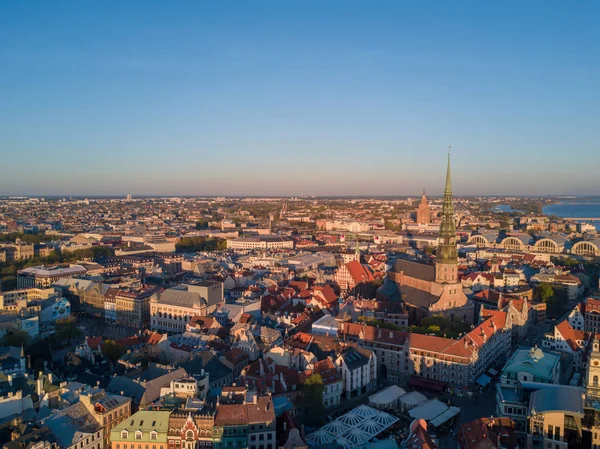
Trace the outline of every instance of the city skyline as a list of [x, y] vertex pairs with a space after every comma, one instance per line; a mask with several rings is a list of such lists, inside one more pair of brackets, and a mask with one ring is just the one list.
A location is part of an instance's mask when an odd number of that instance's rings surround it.
[[416, 196], [424, 187], [430, 196], [442, 195], [446, 148], [451, 144], [455, 195], [600, 195], [595, 166], [595, 123], [599, 122], [598, 59], [599, 5], [589, 2], [565, 5], [554, 2], [544, 9], [519, 2], [446, 4], [438, 1], [428, 8], [418, 4], [381, 2], [376, 9], [362, 2], [326, 3], [181, 3], [180, 8], [157, 4], [149, 8], [143, 3], [57, 4], [5, 2], [0, 7], [0, 65], [4, 82], [0, 84], [0, 148], [3, 172], [0, 182], [0, 195], [71, 196], [135, 195], [238, 196]]

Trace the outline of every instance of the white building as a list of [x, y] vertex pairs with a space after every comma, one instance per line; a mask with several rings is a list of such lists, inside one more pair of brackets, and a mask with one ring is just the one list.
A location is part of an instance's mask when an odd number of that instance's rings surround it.
[[377, 376], [377, 362], [375, 352], [366, 349], [360, 348], [347, 347], [336, 357], [335, 364], [342, 378], [345, 398], [348, 398], [356, 396], [372, 390], [376, 384]]
[[276, 235], [262, 235], [264, 236], [243, 237], [235, 238], [237, 239], [227, 241], [227, 248], [234, 250], [262, 250], [285, 249], [294, 249], [294, 241], [290, 239]]

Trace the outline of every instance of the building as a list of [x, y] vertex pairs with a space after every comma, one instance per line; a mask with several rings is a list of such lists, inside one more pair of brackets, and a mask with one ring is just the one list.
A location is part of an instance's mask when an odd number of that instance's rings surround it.
[[592, 343], [592, 349], [590, 353], [586, 368], [585, 386], [588, 399], [600, 400], [600, 341], [597, 336]]
[[203, 317], [212, 313], [223, 301], [223, 282], [205, 281], [194, 285], [185, 284], [168, 289], [158, 295], [153, 296], [150, 301], [151, 325], [152, 329], [163, 332], [182, 333], [186, 330], [186, 326], [192, 317]]
[[104, 438], [103, 445], [104, 449], [111, 449], [111, 442], [110, 438], [112, 429], [131, 416], [131, 398], [107, 393], [103, 390], [97, 388], [93, 388], [82, 392], [79, 396], [79, 400], [92, 415], [102, 428], [103, 438]]
[[264, 250], [287, 249], [294, 249], [294, 241], [291, 239], [277, 235], [263, 235], [261, 236], [255, 236], [241, 237], [227, 241], [227, 248], [235, 251], [238, 250]]
[[337, 356], [335, 360], [335, 364], [342, 379], [344, 397], [348, 399], [370, 391], [375, 387], [377, 379], [377, 359], [375, 353], [370, 350], [357, 347], [348, 346], [341, 351]]
[[527, 443], [529, 448], [552, 449], [559, 449], [578, 448], [582, 447], [582, 419], [584, 415], [584, 394], [580, 388], [560, 385], [553, 388], [545, 388], [532, 392], [529, 400], [528, 417], [528, 428]]
[[28, 244], [23, 242], [18, 238], [14, 244], [4, 245], [0, 245], [0, 252], [2, 253], [1, 260], [2, 262], [23, 261], [30, 259], [35, 257], [35, 253], [34, 244]]
[[169, 411], [149, 411], [143, 410], [131, 415], [130, 418], [123, 421], [112, 429], [110, 438], [111, 444], [111, 449], [168, 449]]
[[416, 211], [416, 224], [427, 224], [431, 223], [431, 212], [427, 198], [424, 190], [422, 195], [420, 203]]
[[56, 411], [43, 421], [46, 426], [52, 431], [58, 442], [58, 446], [62, 449], [104, 449], [104, 439], [102, 427], [93, 416], [80, 401], [61, 410]]
[[28, 288], [24, 289], [0, 292], [0, 310], [6, 312], [18, 312], [27, 307], [30, 303], [42, 300], [47, 299], [55, 294], [55, 290], [52, 288], [47, 288], [43, 289], [39, 288]]
[[17, 285], [18, 289], [35, 288], [48, 288], [60, 279], [72, 277], [85, 274], [87, 270], [82, 265], [74, 265], [70, 266], [52, 266], [48, 267], [44, 266], [30, 267], [17, 271]]
[[258, 397], [255, 392], [248, 392], [245, 387], [230, 387], [223, 389], [223, 393], [219, 399], [214, 420], [212, 446], [217, 449], [241, 449], [245, 448], [252, 449], [276, 449], [276, 423], [273, 402], [271, 396]]
[[584, 306], [584, 331], [589, 332], [596, 334], [600, 333], [600, 299], [590, 297], [585, 300]]
[[459, 449], [498, 449], [502, 448], [507, 449], [518, 449], [519, 447], [515, 430], [515, 422], [509, 418], [495, 417], [483, 417], [461, 425], [457, 436]]
[[406, 359], [405, 356], [405, 345], [407, 342], [408, 333], [399, 331], [386, 329], [355, 323], [341, 323], [339, 332], [341, 339], [354, 342], [360, 346], [370, 350], [375, 353], [378, 365], [377, 370], [379, 378], [386, 379], [395, 382], [399, 382], [403, 380], [408, 380]]
[[116, 324], [140, 329], [144, 329], [150, 326], [150, 299], [162, 290], [156, 287], [145, 287], [135, 288], [120, 289], [116, 292], [114, 297], [116, 316]]
[[335, 281], [343, 292], [368, 293], [369, 284], [375, 280], [372, 272], [369, 266], [361, 264], [358, 260], [354, 260], [341, 266], [336, 272]]
[[214, 411], [201, 409], [192, 411], [184, 410], [174, 410], [169, 417], [168, 445], [169, 449], [196, 449], [198, 446], [203, 447], [210, 447], [212, 444], [212, 435], [214, 423]]
[[553, 384], [558, 384], [560, 380], [560, 356], [548, 352], [536, 347], [529, 349], [519, 349], [514, 352], [503, 368], [500, 380], [501, 384], [515, 386], [522, 382], [533, 382]]
[[542, 348], [551, 351], [557, 351], [572, 356], [573, 362], [573, 368], [577, 371], [579, 371], [592, 334], [587, 333], [581, 330], [573, 329], [567, 318], [554, 326], [553, 332], [545, 334], [542, 343]]
[[482, 374], [493, 365], [506, 359], [510, 351], [511, 345], [512, 323], [509, 315], [504, 312], [488, 310], [483, 316], [484, 321], [460, 339], [456, 340], [440, 337], [411, 333], [404, 351], [406, 362], [407, 374], [419, 384], [424, 380], [433, 387], [437, 384], [439, 389], [447, 388], [460, 394], [465, 394]]
[[389, 278], [397, 284], [402, 301], [409, 307], [409, 320], [417, 324], [422, 318], [431, 314], [442, 314], [453, 320], [468, 322], [474, 322], [474, 306], [464, 293], [458, 278], [458, 257], [456, 237], [456, 226], [454, 220], [454, 211], [452, 201], [452, 193], [450, 169], [450, 157], [448, 162], [440, 228], [436, 253], [435, 266], [404, 259], [398, 259], [392, 269], [387, 274]]
[[81, 292], [80, 297], [80, 301], [81, 309], [83, 312], [96, 317], [105, 317], [105, 302], [107, 293], [111, 285], [93, 282], [86, 289]]
[[314, 363], [313, 368], [313, 373], [320, 375], [323, 381], [324, 386], [322, 395], [323, 397], [323, 404], [326, 408], [339, 405], [341, 400], [341, 396], [343, 391], [343, 380], [331, 358], [327, 358], [325, 359]]

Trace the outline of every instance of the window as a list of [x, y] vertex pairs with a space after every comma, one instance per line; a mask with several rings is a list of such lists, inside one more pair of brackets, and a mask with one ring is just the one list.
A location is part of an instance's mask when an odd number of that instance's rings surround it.
[[596, 375], [594, 376], [593, 377], [593, 386], [596, 387], [598, 386], [598, 376]]
[[554, 428], [553, 425], [548, 425], [547, 437], [550, 438], [552, 438], [554, 432]]
[[128, 437], [128, 431], [125, 430], [121, 432], [121, 439], [127, 439]]
[[141, 440], [142, 438], [142, 432], [140, 431], [136, 431], [135, 434], [135, 439], [137, 440]]
[[155, 431], [151, 431], [150, 434], [150, 439], [152, 440], [156, 440], [157, 438], [157, 432]]

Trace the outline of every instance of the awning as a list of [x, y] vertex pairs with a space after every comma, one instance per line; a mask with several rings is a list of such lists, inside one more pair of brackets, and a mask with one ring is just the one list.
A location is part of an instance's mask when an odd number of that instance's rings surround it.
[[432, 426], [437, 427], [438, 427], [454, 417], [460, 412], [460, 408], [452, 406], [447, 410], [442, 413], [433, 419], [429, 422]]
[[424, 388], [430, 390], [438, 392], [443, 392], [445, 388], [445, 384], [434, 380], [424, 379], [416, 377], [411, 377], [409, 384], [414, 387], [420, 388]]
[[491, 381], [491, 378], [485, 374], [483, 374], [479, 376], [479, 377], [476, 381], [477, 383], [483, 387], [487, 386]]

